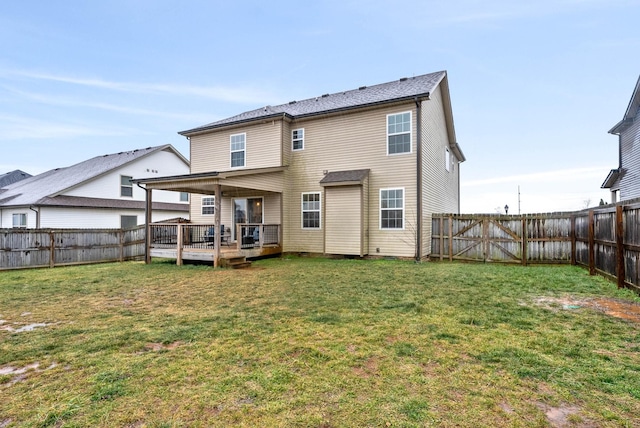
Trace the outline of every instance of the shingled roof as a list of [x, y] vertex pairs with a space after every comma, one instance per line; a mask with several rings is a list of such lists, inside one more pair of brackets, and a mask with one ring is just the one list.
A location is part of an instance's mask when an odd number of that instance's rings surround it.
[[6, 186], [25, 179], [30, 177], [32, 175], [20, 170], [15, 170], [4, 174], [0, 174], [0, 189]]
[[369, 86], [363, 86], [357, 89], [330, 94], [326, 94], [299, 101], [292, 101], [288, 103], [275, 106], [268, 106], [247, 112], [178, 133], [185, 136], [213, 129], [230, 125], [278, 117], [285, 115], [293, 119], [306, 117], [315, 115], [332, 113], [347, 110], [390, 103], [413, 99], [417, 96], [422, 97], [429, 96], [446, 75], [445, 70], [408, 78], [403, 78], [391, 82]]
[[[98, 156], [71, 166], [63, 168], [57, 168], [46, 172], [14, 183], [0, 189], [0, 206], [55, 205], [55, 200], [57, 196], [69, 189], [98, 177], [135, 160], [146, 156], [158, 151], [170, 150], [182, 157], [170, 144], [152, 147]], [[189, 161], [183, 158], [185, 162]]]

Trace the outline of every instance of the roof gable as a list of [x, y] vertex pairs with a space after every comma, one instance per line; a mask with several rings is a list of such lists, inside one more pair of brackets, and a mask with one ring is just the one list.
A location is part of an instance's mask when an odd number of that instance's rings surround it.
[[614, 126], [608, 133], [615, 134], [619, 134], [629, 127], [633, 123], [635, 119], [638, 115], [640, 107], [640, 76], [637, 81], [628, 106], [625, 112], [623, 119]]
[[433, 91], [446, 76], [445, 70], [409, 78], [404, 78], [390, 82], [331, 94], [327, 94], [299, 101], [292, 101], [288, 103], [275, 106], [268, 106], [246, 112], [179, 133], [186, 136], [225, 126], [253, 121], [285, 116], [291, 118], [301, 118], [316, 115], [325, 114], [412, 99], [417, 96], [426, 97]]
[[188, 164], [185, 158], [170, 145], [164, 145], [142, 149], [98, 156], [65, 168], [57, 168], [46, 172], [14, 183], [0, 190], [0, 205], [35, 205], [45, 198], [54, 197], [70, 189], [90, 181], [136, 160], [163, 150], [168, 150], [173, 152], [182, 160]]

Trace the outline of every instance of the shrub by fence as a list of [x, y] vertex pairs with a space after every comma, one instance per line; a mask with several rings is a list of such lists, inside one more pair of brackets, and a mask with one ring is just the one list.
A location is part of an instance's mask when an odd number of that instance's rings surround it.
[[25, 268], [46, 267], [144, 259], [145, 249], [145, 227], [141, 226], [136, 228], [124, 230], [118, 229], [58, 229], [54, 230], [34, 229], [0, 229], [0, 270]]
[[432, 243], [431, 260], [458, 260], [484, 262], [518, 263], [524, 265], [539, 263], [568, 263], [587, 267], [591, 274], [601, 274], [615, 280], [619, 287], [628, 287], [640, 292], [640, 202], [630, 204], [621, 204], [577, 212], [522, 215], [464, 215], [442, 214], [433, 215], [432, 226]]

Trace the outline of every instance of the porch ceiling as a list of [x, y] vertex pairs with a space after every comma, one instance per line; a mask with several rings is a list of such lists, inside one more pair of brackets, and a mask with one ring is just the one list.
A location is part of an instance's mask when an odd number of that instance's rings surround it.
[[236, 194], [243, 189], [273, 192], [282, 192], [284, 183], [284, 171], [287, 166], [236, 170], [229, 171], [200, 173], [175, 176], [139, 179], [132, 180], [135, 184], [144, 185], [145, 189], [176, 191], [209, 195], [214, 193], [215, 186], [219, 184], [223, 193]]

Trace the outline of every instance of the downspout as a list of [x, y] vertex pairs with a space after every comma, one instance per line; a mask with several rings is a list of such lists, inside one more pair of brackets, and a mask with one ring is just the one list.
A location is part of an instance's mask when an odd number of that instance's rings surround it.
[[40, 229], [40, 210], [39, 206], [37, 210], [30, 206], [29, 208], [30, 210], [35, 212], [36, 214], [36, 229]]
[[415, 256], [416, 262], [420, 262], [422, 258], [422, 184], [422, 159], [421, 118], [422, 114], [421, 107], [421, 102], [419, 98], [415, 96], [416, 112], [416, 154], [417, 158], [416, 162], [417, 168], [417, 203], [416, 208], [417, 212], [416, 227], [416, 249]]

